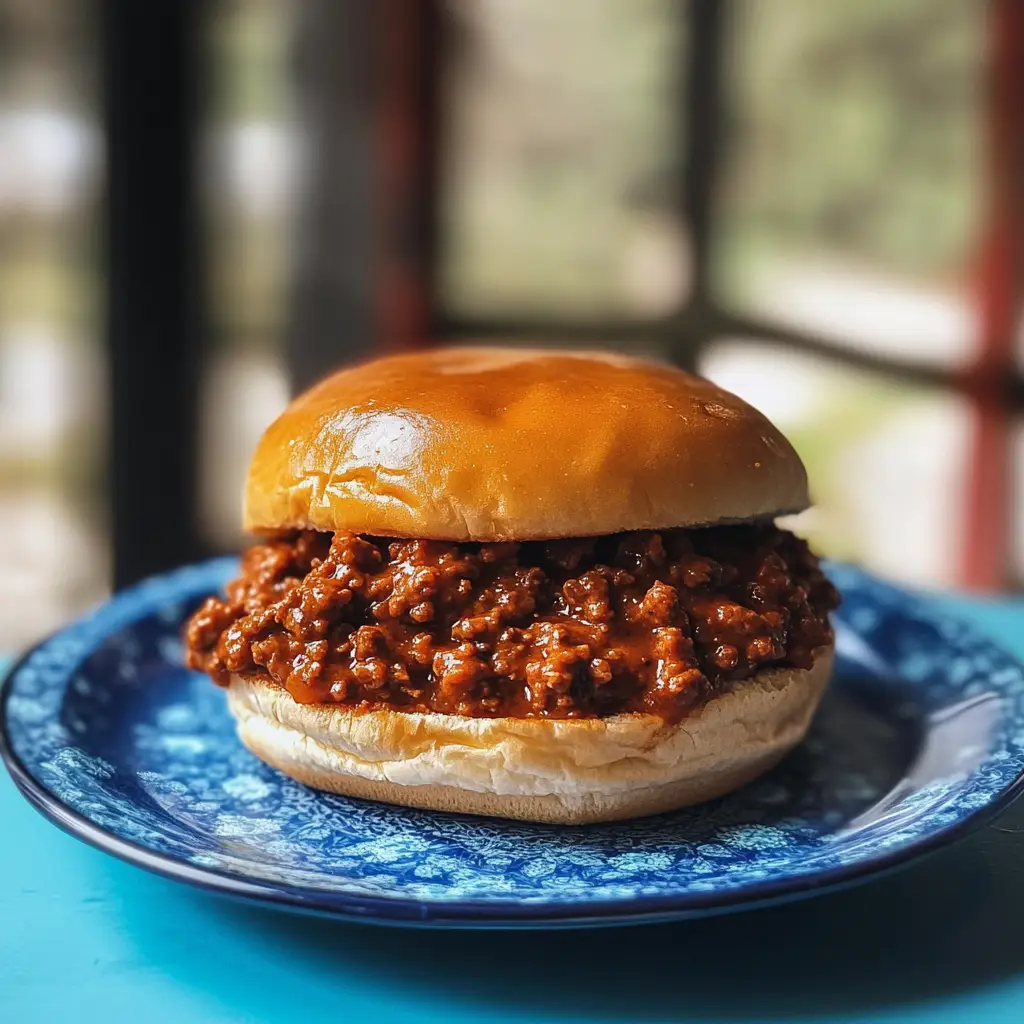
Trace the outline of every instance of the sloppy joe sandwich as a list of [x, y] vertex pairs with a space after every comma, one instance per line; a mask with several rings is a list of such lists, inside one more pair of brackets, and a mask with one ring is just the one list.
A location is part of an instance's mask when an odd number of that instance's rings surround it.
[[806, 471], [790, 444], [762, 414], [718, 386], [665, 365], [605, 354], [460, 347], [396, 356], [337, 372], [298, 398], [265, 432], [252, 461], [245, 489], [244, 526], [258, 537], [223, 596], [210, 597], [187, 626], [188, 663], [224, 687], [242, 740], [258, 757], [305, 784], [342, 794], [411, 806], [546, 822], [582, 823], [659, 813], [721, 795], [764, 773], [804, 737], [830, 672], [834, 643], [828, 615], [839, 599], [805, 542], [773, 522], [809, 505]]

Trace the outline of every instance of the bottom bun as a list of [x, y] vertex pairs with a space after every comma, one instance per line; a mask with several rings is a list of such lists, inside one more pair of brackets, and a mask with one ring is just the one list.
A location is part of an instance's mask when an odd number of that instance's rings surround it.
[[340, 794], [414, 807], [541, 822], [575, 824], [630, 818], [660, 813], [718, 797], [745, 784], [771, 768], [804, 737], [831, 671], [834, 648], [817, 649], [812, 668], [763, 670], [672, 725], [653, 715], [625, 714], [602, 719], [563, 720], [471, 717], [386, 710], [359, 711], [326, 704], [298, 704], [285, 689], [260, 677], [232, 677], [228, 698], [242, 741], [256, 756], [306, 785]]

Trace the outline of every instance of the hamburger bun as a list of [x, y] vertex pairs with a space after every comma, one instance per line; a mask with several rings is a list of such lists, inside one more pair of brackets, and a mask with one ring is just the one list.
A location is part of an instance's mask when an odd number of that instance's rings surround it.
[[455, 541], [495, 541], [563, 538], [740, 521], [801, 511], [809, 505], [806, 471], [790, 443], [760, 412], [710, 382], [661, 364], [605, 353], [579, 353], [458, 347], [400, 355], [340, 371], [299, 397], [266, 431], [254, 455], [245, 488], [244, 525], [254, 531], [300, 528]]
[[804, 737], [832, 669], [833, 650], [823, 647], [809, 670], [768, 669], [715, 697], [678, 723], [670, 724], [655, 715], [624, 714], [602, 719], [565, 720], [469, 717], [385, 710], [365, 711], [296, 703], [282, 687], [260, 678], [232, 679], [228, 698], [242, 741], [257, 757], [304, 784], [329, 792], [406, 806], [560, 824], [581, 824], [651, 815], [702, 802], [728, 793], [768, 771]]
[[[256, 532], [310, 530], [458, 542], [528, 541], [763, 520], [804, 509], [809, 503], [805, 469], [791, 445], [767, 419], [740, 399], [705, 381], [665, 365], [609, 354], [459, 347], [400, 355], [338, 372], [296, 399], [266, 431], [255, 453], [245, 488], [245, 527]], [[305, 784], [331, 792], [415, 807], [565, 824], [621, 819], [667, 811], [722, 795], [762, 774], [803, 739], [832, 667], [833, 645], [817, 647], [811, 669], [773, 667], [731, 684], [677, 722], [639, 712], [580, 718], [480, 717], [297, 701], [264, 671], [229, 677], [227, 694], [242, 740], [255, 755]]]

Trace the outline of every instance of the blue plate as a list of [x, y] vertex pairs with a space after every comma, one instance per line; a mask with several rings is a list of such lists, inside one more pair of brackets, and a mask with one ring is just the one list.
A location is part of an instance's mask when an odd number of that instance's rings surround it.
[[59, 826], [105, 850], [164, 875], [237, 896], [361, 920], [453, 926], [577, 925], [666, 920], [808, 894], [901, 864], [975, 828], [1008, 804], [1021, 790], [1024, 765], [1024, 670], [1007, 655], [959, 622], [935, 613], [926, 602], [843, 565], [829, 570], [846, 599], [838, 618], [838, 671], [807, 741], [770, 775], [730, 797], [690, 810], [633, 822], [581, 827], [540, 826], [404, 809], [317, 793], [257, 762], [237, 741], [221, 690], [181, 666], [180, 624], [200, 597], [218, 588], [236, 567], [223, 559], [183, 569], [138, 585], [34, 648], [9, 673], [3, 693], [2, 755], [26, 797]]

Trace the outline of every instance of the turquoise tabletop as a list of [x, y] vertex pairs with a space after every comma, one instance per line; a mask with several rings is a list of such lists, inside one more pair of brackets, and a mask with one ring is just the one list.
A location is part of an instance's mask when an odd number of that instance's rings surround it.
[[[855, 1021], [1024, 1022], [1024, 800], [980, 834], [905, 871], [850, 890], [786, 906], [680, 924], [586, 932], [434, 933], [338, 924], [235, 904], [144, 873], [103, 855], [60, 833], [29, 808], [4, 776], [0, 789], [0, 1023], [122, 1024], [375, 1022], [428, 1021]], [[1024, 658], [1024, 605], [949, 598], [943, 602]]]

